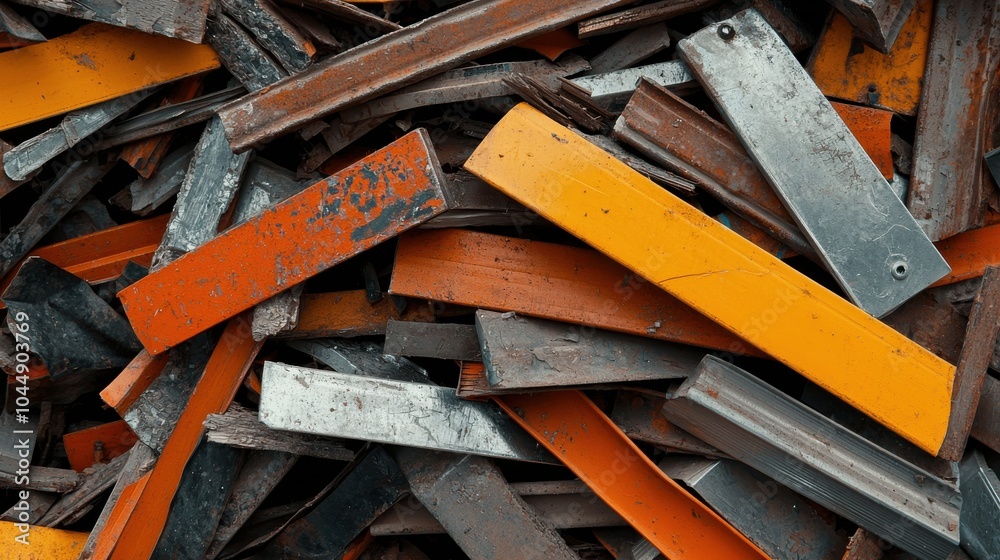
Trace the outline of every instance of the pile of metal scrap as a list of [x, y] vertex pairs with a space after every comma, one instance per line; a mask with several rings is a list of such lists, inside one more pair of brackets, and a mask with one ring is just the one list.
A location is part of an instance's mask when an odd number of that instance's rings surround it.
[[1000, 547], [1000, 5], [990, 0], [544, 0], [129, 0], [0, 0], [0, 368], [7, 374], [0, 425], [0, 559], [284, 558], [405, 559], [998, 559]]

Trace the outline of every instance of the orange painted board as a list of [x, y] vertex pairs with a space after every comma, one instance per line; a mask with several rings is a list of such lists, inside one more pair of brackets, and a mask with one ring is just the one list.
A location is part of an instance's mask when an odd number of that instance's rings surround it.
[[0, 548], [0, 560], [76, 560], [82, 551], [88, 537], [88, 533], [36, 526], [29, 526], [27, 533], [22, 533], [16, 523], [5, 521], [0, 521], [0, 540], [3, 544]]
[[916, 115], [922, 88], [922, 81], [928, 53], [932, 15], [932, 0], [918, 0], [888, 54], [881, 53], [853, 37], [853, 27], [843, 15], [835, 11], [817, 42], [807, 68], [820, 90], [827, 96], [886, 109], [908, 116]]
[[102, 462], [107, 462], [127, 452], [137, 442], [137, 437], [124, 420], [120, 420], [63, 435], [63, 443], [71, 466], [76, 472], [81, 472], [96, 463], [96, 443], [100, 441], [103, 447], [100, 453], [103, 457]]
[[456, 229], [411, 231], [400, 237], [389, 293], [499, 311], [513, 311], [527, 315], [741, 354], [763, 356], [759, 351], [680, 301], [601, 254], [593, 250]]
[[629, 438], [580, 391], [554, 391], [523, 395], [511, 395], [494, 399], [510, 416], [571, 470], [606, 503], [670, 559], [768, 559], [767, 555], [712, 510], [663, 473]]
[[[144, 266], [149, 266], [154, 252], [162, 239], [170, 215], [156, 217], [110, 228], [36, 249], [24, 257], [39, 257], [66, 270], [92, 284], [112, 280], [120, 275], [130, 260]], [[0, 294], [4, 291], [14, 278], [20, 266], [16, 265], [11, 272], [0, 279]], [[0, 301], [0, 309], [5, 308], [4, 304]]]
[[402, 313], [398, 312], [390, 300], [385, 298], [373, 304], [368, 302], [366, 290], [351, 290], [344, 291], [302, 295], [298, 324], [294, 329], [281, 333], [280, 337], [303, 338], [348, 337], [385, 335], [388, 320], [405, 320], [423, 322], [434, 322], [434, 315], [427, 306], [417, 302], [411, 302]]
[[134, 511], [140, 497], [143, 493], [152, 473], [148, 472], [122, 490], [101, 532], [98, 536], [90, 560], [105, 560], [109, 558], [125, 525]]
[[194, 44], [186, 41], [93, 22], [65, 35], [45, 42], [0, 53], [0, 76], [18, 78], [6, 79], [0, 91], [0, 131], [64, 113], [188, 76], [219, 68], [220, 62], [214, 50], [208, 44]]
[[203, 424], [209, 414], [221, 414], [227, 409], [242, 381], [243, 377], [263, 343], [254, 341], [251, 330], [251, 318], [245, 313], [230, 321], [216, 346], [202, 375], [152, 471], [147, 484], [136, 502], [135, 506], [114, 546], [113, 559], [130, 560], [149, 557], [155, 547], [166, 521], [170, 506], [188, 461], [200, 442], [205, 430]]
[[325, 179], [213, 239], [118, 293], [137, 336], [149, 352], [155, 355], [339, 263], [445, 211], [444, 177], [427, 132], [421, 129], [407, 135], [338, 174]]
[[168, 361], [168, 355], [164, 353], [153, 357], [143, 349], [100, 394], [103, 401], [114, 409], [122, 416], [159, 375]]
[[1000, 223], [967, 231], [935, 243], [936, 247], [951, 267], [952, 272], [931, 286], [934, 287], [958, 282], [982, 276], [987, 266], [1000, 266]]
[[885, 179], [892, 180], [894, 176], [894, 172], [891, 149], [891, 126], [892, 112], [873, 108], [834, 102], [830, 102], [837, 112], [882, 174]]

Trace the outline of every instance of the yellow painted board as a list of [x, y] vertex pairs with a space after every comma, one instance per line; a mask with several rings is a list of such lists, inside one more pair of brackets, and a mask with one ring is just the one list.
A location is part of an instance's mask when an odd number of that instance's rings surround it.
[[930, 453], [937, 453], [947, 432], [954, 367], [668, 192], [597, 147], [523, 103], [509, 112], [483, 141], [465, 165], [468, 170], [777, 359]]
[[[83, 549], [89, 533], [18, 524], [10, 522], [2, 521], [0, 525], [0, 554], [0, 560], [76, 560]], [[28, 529], [24, 533], [21, 529]]]
[[0, 91], [0, 131], [64, 113], [170, 81], [218, 68], [221, 63], [211, 46], [93, 22], [66, 35], [38, 44], [0, 53], [0, 77], [4, 78]]

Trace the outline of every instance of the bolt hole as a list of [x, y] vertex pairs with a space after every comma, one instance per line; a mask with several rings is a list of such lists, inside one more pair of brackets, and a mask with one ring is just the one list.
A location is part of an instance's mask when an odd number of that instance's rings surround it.
[[719, 26], [717, 31], [719, 36], [723, 39], [727, 41], [731, 40], [735, 35], [735, 29], [731, 25], [727, 24], [723, 24]]
[[875, 85], [870, 85], [868, 88], [868, 92], [870, 93], [874, 93], [878, 90], [877, 89]]
[[900, 280], [905, 278], [908, 274], [908, 267], [906, 263], [902, 262], [896, 262], [891, 267], [891, 272], [894, 278]]

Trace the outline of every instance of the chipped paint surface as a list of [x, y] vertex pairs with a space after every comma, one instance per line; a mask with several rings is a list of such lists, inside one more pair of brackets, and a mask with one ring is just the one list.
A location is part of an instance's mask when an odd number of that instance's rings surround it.
[[[425, 132], [421, 130], [408, 135], [332, 177], [319, 182], [255, 218], [233, 228], [119, 293], [120, 297], [141, 341], [151, 354], [158, 353], [338, 263], [444, 211], [443, 177]], [[377, 202], [373, 207], [364, 201], [370, 196]], [[354, 203], [350, 194], [364, 192]]]

